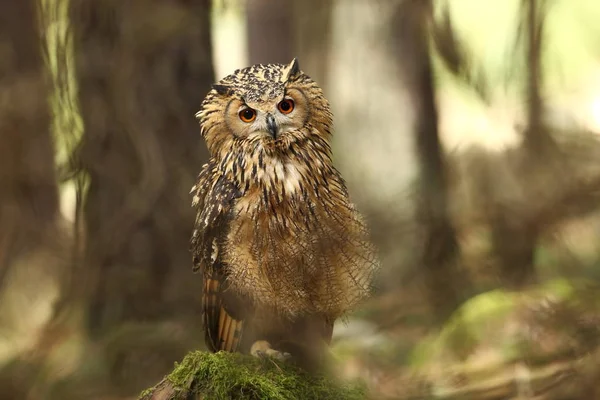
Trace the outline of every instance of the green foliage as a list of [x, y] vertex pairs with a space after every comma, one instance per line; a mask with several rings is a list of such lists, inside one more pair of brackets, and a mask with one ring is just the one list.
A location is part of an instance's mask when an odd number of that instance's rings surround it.
[[[503, 362], [523, 358], [522, 343], [518, 335], [510, 330], [509, 326], [523, 326], [536, 324], [525, 310], [538, 308], [545, 301], [550, 299], [558, 304], [569, 301], [578, 292], [574, 289], [584, 283], [565, 279], [555, 279], [543, 283], [526, 291], [518, 292], [500, 289], [481, 294], [470, 299], [452, 316], [439, 333], [432, 335], [421, 342], [416, 348], [411, 356], [411, 366], [418, 368], [429, 368], [432, 362], [448, 363], [458, 361], [463, 362], [483, 348], [488, 348], [488, 354], [495, 351]], [[531, 347], [532, 343], [526, 342], [527, 346]]]
[[[581, 279], [575, 280], [560, 278], [547, 281], [520, 291], [512, 291], [500, 289], [478, 295], [466, 302], [446, 323], [439, 331], [433, 333], [418, 345], [410, 356], [411, 372], [430, 391], [426, 394], [440, 399], [495, 398], [517, 398], [519, 378], [532, 390], [531, 395], [537, 398], [542, 393], [566, 390], [579, 392], [581, 384], [570, 386], [566, 383], [561, 383], [557, 376], [569, 376], [572, 382], [588, 377], [589, 371], [596, 368], [599, 331], [597, 322], [600, 314], [600, 303], [597, 282]], [[563, 398], [588, 398], [588, 395], [569, 395]], [[526, 375], [518, 375], [516, 371], [526, 371]]]
[[[260, 359], [240, 354], [220, 352], [215, 354], [197, 351], [188, 354], [181, 363], [176, 364], [174, 371], [166, 378], [175, 386], [176, 392], [172, 398], [177, 399], [179, 394], [184, 394], [196, 393], [207, 399], [260, 399], [267, 400], [322, 399], [366, 399], [366, 391], [362, 384], [343, 384], [323, 375], [312, 375], [305, 372], [292, 365], [269, 359]], [[141, 397], [148, 396], [152, 393], [152, 389], [143, 392]]]

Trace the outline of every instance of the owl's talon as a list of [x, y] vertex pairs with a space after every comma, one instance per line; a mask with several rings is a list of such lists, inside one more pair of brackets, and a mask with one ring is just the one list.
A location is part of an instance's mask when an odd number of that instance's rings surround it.
[[262, 357], [262, 353], [263, 353], [267, 352], [265, 351], [272, 348], [271, 347], [270, 343], [264, 340], [260, 340], [253, 343], [250, 350], [250, 354], [256, 357]]
[[269, 349], [265, 352], [268, 357], [275, 359], [279, 361], [284, 362], [290, 359], [291, 357], [290, 353], [282, 352], [273, 349]]
[[291, 358], [291, 354], [286, 352], [281, 352], [272, 348], [269, 342], [265, 341], [256, 341], [252, 346], [250, 352], [252, 356], [259, 358], [270, 358], [275, 359], [279, 361], [286, 361]]

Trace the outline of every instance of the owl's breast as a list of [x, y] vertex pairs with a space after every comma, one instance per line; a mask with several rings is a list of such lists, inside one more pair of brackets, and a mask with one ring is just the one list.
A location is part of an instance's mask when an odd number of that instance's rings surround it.
[[277, 195], [257, 186], [238, 199], [233, 208], [226, 240], [224, 260], [232, 288], [252, 297], [257, 302], [276, 308], [287, 314], [320, 313], [337, 317], [366, 293], [373, 261], [372, 250], [363, 226], [354, 209], [345, 198], [332, 198], [324, 193], [320, 197], [309, 188], [302, 187], [299, 191]]

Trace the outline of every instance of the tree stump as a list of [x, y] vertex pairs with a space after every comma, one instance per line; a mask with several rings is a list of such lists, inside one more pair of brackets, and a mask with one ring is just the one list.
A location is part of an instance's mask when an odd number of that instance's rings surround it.
[[284, 363], [271, 359], [259, 359], [250, 356], [227, 352], [209, 353], [197, 351], [188, 354], [181, 363], [177, 363], [173, 371], [155, 386], [142, 392], [139, 397], [140, 400], [181, 400], [220, 399], [293, 400], [310, 399], [337, 400], [341, 399], [362, 400], [367, 398], [365, 386], [360, 383], [341, 382], [324, 374], [310, 374], [289, 363]]

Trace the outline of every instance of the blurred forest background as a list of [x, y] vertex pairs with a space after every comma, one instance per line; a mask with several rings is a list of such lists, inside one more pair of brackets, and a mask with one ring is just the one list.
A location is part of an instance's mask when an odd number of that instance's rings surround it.
[[384, 263], [374, 297], [344, 323], [337, 323], [332, 351], [341, 377], [365, 379], [373, 398], [500, 399], [600, 399], [600, 106], [600, 3], [596, 0], [301, 0], [289, 1], [259, 0], [3, 0], [0, 7], [0, 399], [131, 399], [158, 380], [190, 350], [204, 347], [201, 330], [200, 277], [192, 274], [188, 244], [194, 219], [189, 191], [207, 155], [194, 115], [211, 84], [236, 69], [255, 63], [288, 62], [296, 56], [303, 70], [323, 87], [335, 114], [334, 155], [354, 199], [367, 218]]

